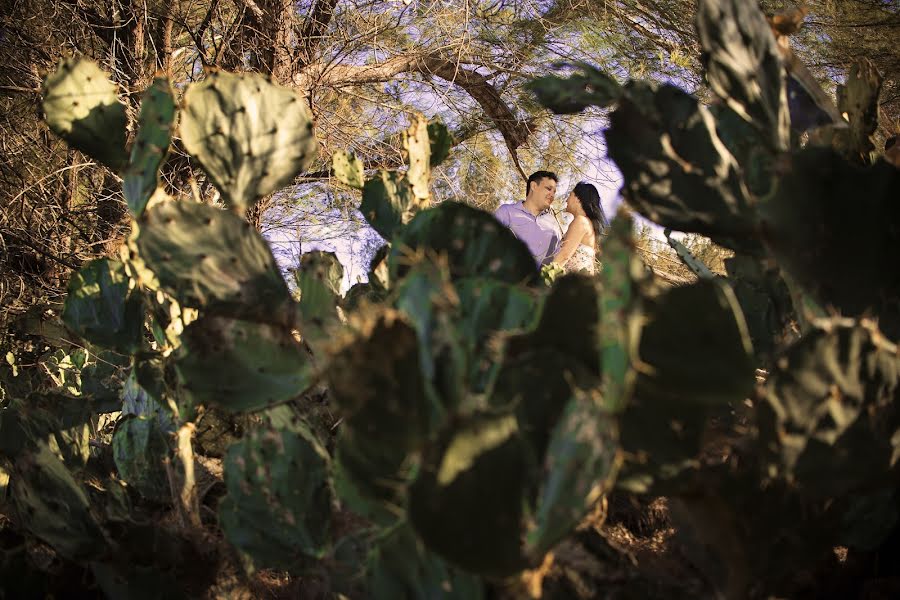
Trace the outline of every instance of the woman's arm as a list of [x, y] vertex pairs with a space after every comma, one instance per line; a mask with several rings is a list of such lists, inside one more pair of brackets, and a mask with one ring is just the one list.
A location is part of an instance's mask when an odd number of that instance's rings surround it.
[[590, 221], [585, 216], [580, 216], [575, 218], [569, 227], [564, 236], [558, 252], [554, 257], [552, 262], [563, 265], [570, 259], [584, 239], [591, 227]]

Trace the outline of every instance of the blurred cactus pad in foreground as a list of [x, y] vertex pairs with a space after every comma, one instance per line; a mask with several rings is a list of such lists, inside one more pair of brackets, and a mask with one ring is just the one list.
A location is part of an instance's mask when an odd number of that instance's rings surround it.
[[[772, 18], [745, 0], [698, 0], [695, 23], [708, 89], [703, 100], [670, 83], [618, 77], [582, 61], [529, 83], [531, 97], [556, 115], [603, 109], [607, 153], [621, 172], [624, 203], [602, 241], [602, 268], [597, 276], [537, 271], [528, 249], [489, 213], [454, 200], [433, 201], [430, 173], [447, 157], [453, 138], [443, 123], [416, 115], [402, 134], [402, 163], [384, 170], [343, 149], [322, 157], [314, 114], [303, 97], [259, 74], [211, 69], [177, 90], [161, 73], [127, 106], [108, 72], [87, 58], [67, 58], [45, 77], [42, 108], [52, 134], [116, 175], [130, 211], [131, 232], [114, 253], [80, 265], [69, 280], [65, 303], [10, 319], [0, 369], [0, 598], [63, 597], [67, 589], [112, 598], [287, 597], [308, 598], [889, 598], [900, 592], [900, 169], [880, 156], [874, 140], [883, 75], [865, 58], [856, 62], [836, 95], [797, 88], [803, 71]], [[266, 240], [250, 222], [257, 204], [318, 165], [360, 197], [360, 213], [385, 240], [365, 281], [342, 293], [343, 267], [332, 252], [306, 252], [288, 284]], [[721, 268], [711, 269], [684, 244], [671, 242], [690, 277], [663, 279], [647, 266], [636, 242], [635, 213], [669, 230], [704, 236], [728, 251]], [[160, 167], [171, 152], [183, 157], [219, 192], [214, 205], [194, 195], [172, 198], [160, 182]], [[801, 92], [817, 102], [795, 102]]]

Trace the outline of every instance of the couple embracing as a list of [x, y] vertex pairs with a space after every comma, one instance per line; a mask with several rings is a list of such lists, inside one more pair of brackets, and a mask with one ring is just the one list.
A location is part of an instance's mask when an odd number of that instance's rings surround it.
[[557, 174], [547, 171], [537, 171], [528, 178], [526, 186], [526, 198], [522, 202], [502, 205], [495, 213], [495, 217], [513, 232], [516, 237], [525, 243], [539, 267], [553, 263], [562, 267], [568, 272], [582, 272], [594, 275], [601, 234], [608, 225], [600, 201], [599, 193], [593, 184], [582, 182], [577, 184], [568, 196], [565, 210], [574, 217], [564, 235], [561, 235], [559, 224], [550, 208], [555, 198], [558, 180]]

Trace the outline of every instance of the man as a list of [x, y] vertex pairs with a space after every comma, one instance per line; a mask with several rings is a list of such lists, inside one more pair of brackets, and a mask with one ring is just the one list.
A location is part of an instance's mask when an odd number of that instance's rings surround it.
[[548, 171], [535, 171], [528, 179], [526, 185], [526, 196], [524, 201], [500, 206], [495, 213], [495, 217], [504, 225], [510, 229], [516, 237], [525, 243], [535, 260], [538, 266], [548, 264], [557, 252], [561, 235], [556, 220], [549, 209], [554, 199], [558, 178], [556, 174]]

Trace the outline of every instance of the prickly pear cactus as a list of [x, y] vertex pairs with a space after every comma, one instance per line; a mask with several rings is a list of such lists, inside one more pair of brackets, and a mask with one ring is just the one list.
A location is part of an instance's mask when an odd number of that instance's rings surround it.
[[158, 173], [170, 146], [176, 111], [170, 84], [166, 78], [156, 78], [142, 97], [137, 136], [132, 147], [130, 160], [123, 177], [123, 189], [126, 200], [132, 213], [136, 218], [140, 217], [158, 184]]
[[161, 427], [158, 420], [153, 416], [146, 417], [130, 416], [119, 422], [113, 437], [113, 457], [120, 477], [143, 497], [153, 501], [164, 502], [172, 498], [164, 463], [171, 455], [170, 437]]
[[420, 368], [418, 344], [415, 331], [401, 315], [393, 310], [374, 317], [356, 317], [350, 321], [353, 330], [337, 341], [326, 373], [335, 402], [345, 417], [337, 444], [338, 492], [357, 511], [383, 521], [396, 520], [403, 508], [403, 486], [408, 475], [409, 455], [418, 448], [428, 431], [431, 408]]
[[366, 561], [366, 585], [372, 598], [388, 600], [394, 598], [438, 598], [466, 600], [478, 600], [485, 596], [485, 586], [479, 577], [461, 571], [446, 563], [425, 548], [408, 524], [400, 524], [382, 534], [376, 542]]
[[353, 154], [346, 151], [337, 151], [332, 156], [332, 171], [336, 179], [342, 183], [350, 187], [360, 189], [364, 187], [365, 181], [364, 166], [361, 160]]
[[420, 115], [414, 121], [404, 134], [403, 141], [404, 148], [408, 154], [409, 168], [407, 172], [407, 177], [417, 207], [426, 207], [430, 197], [429, 187], [430, 183], [431, 153], [431, 146], [427, 121]]
[[506, 576], [517, 572], [531, 564], [521, 543], [529, 513], [523, 498], [535, 472], [525, 441], [519, 431], [515, 416], [511, 414], [475, 415], [448, 426], [425, 451], [422, 466], [409, 494], [409, 511], [410, 521], [427, 546], [449, 561], [471, 572], [492, 576]]
[[248, 223], [235, 215], [208, 205], [186, 202], [163, 202], [146, 212], [139, 223], [140, 231], [134, 243], [140, 257], [157, 277], [162, 288], [175, 297], [181, 305], [253, 320], [291, 324], [295, 318], [295, 307], [288, 289], [266, 242]]
[[448, 156], [454, 144], [454, 140], [453, 136], [442, 122], [438, 121], [433, 121], [428, 123], [427, 128], [427, 132], [430, 144], [429, 157], [430, 166], [433, 168], [441, 164]]
[[248, 556], [257, 568], [274, 568], [297, 573], [311, 560], [323, 557], [331, 544], [331, 516], [333, 496], [329, 479], [329, 456], [320, 443], [303, 423], [297, 422], [289, 428], [256, 427], [247, 436], [229, 449], [225, 462], [225, 481], [228, 491], [219, 508], [219, 517], [226, 536], [233, 545]]
[[761, 130], [764, 139], [772, 149], [787, 150], [789, 142], [789, 117], [783, 63], [773, 34], [767, 21], [756, 5], [738, 0], [702, 0], [698, 3], [696, 21], [698, 36], [703, 49], [707, 80], [713, 91], [733, 110], [747, 121]]
[[49, 127], [70, 145], [115, 170], [123, 169], [127, 163], [126, 144], [126, 118], [125, 107], [118, 99], [116, 86], [109, 81], [109, 75], [91, 60], [80, 58], [64, 60], [55, 72], [48, 75], [44, 82], [43, 99], [43, 108]]
[[433, 209], [418, 214], [395, 238], [389, 260], [391, 279], [407, 274], [411, 264], [409, 257], [418, 253], [429, 256], [446, 256], [451, 278], [476, 277], [485, 277], [513, 284], [527, 283], [536, 280], [537, 269], [527, 247], [508, 230], [489, 214], [457, 202], [443, 202]]
[[186, 398], [188, 410], [203, 404], [219, 406], [231, 412], [255, 411], [287, 401], [298, 396], [312, 384], [312, 368], [306, 351], [290, 332], [279, 326], [214, 316], [204, 316], [187, 327], [182, 335], [182, 344], [175, 355], [174, 366]]
[[405, 176], [396, 172], [380, 171], [377, 176], [365, 182], [360, 210], [363, 215], [376, 231], [382, 236], [389, 239], [396, 233], [404, 222], [404, 218], [414, 205], [414, 198], [409, 182]]
[[183, 142], [189, 153], [198, 160], [229, 206], [242, 212], [253, 206], [257, 200], [290, 184], [294, 177], [309, 166], [317, 154], [318, 146], [314, 133], [311, 113], [304, 101], [292, 90], [276, 85], [260, 74], [246, 73], [236, 74], [212, 70], [203, 81], [190, 85], [184, 96], [180, 129]]
[[334, 253], [315, 251], [302, 254], [300, 268], [294, 272], [300, 295], [299, 309], [304, 325], [304, 334], [308, 336], [311, 332], [307, 329], [314, 328], [320, 329], [337, 321], [337, 310], [343, 278], [343, 268]]
[[526, 537], [526, 554], [540, 557], [573, 530], [591, 507], [612, 489], [621, 459], [618, 441], [618, 425], [614, 416], [602, 410], [599, 399], [592, 398], [589, 392], [577, 390], [563, 412], [551, 435], [544, 461], [540, 490], [537, 499], [533, 523]]
[[623, 92], [621, 86], [611, 77], [588, 63], [574, 63], [579, 68], [577, 72], [565, 79], [550, 75], [539, 77], [530, 82], [527, 87], [534, 93], [541, 104], [557, 114], [567, 114], [578, 113], [590, 106], [609, 107], [620, 98]]
[[134, 283], [129, 277], [122, 262], [104, 258], [92, 261], [75, 273], [69, 283], [67, 297], [62, 317], [66, 324], [81, 337], [99, 346], [127, 353], [137, 350], [141, 344], [144, 324], [143, 303], [139, 294], [133, 289]]
[[62, 555], [75, 560], [95, 558], [104, 554], [108, 549], [106, 538], [91, 510], [91, 504], [85, 491], [62, 462], [44, 442], [38, 442], [22, 453], [13, 464], [12, 481], [12, 497], [19, 512], [25, 519], [25, 526], [36, 536], [51, 546]]

